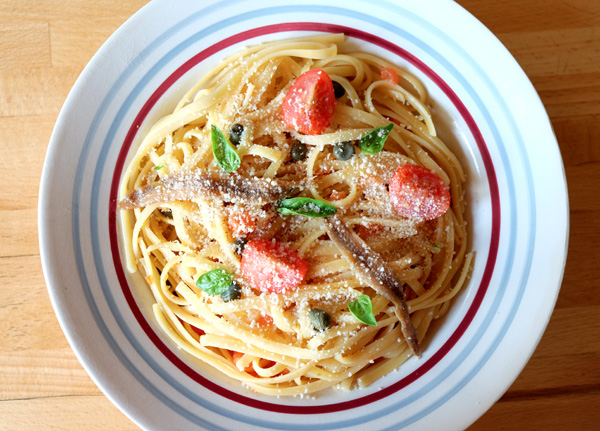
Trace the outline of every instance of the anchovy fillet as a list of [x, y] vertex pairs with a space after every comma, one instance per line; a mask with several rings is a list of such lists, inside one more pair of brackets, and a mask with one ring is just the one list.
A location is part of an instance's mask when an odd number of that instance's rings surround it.
[[214, 175], [201, 171], [185, 171], [163, 178], [159, 183], [147, 185], [132, 191], [118, 204], [121, 209], [130, 209], [146, 206], [153, 203], [183, 200], [191, 200], [196, 198], [217, 199], [228, 202], [252, 205], [262, 205], [292, 196], [300, 192], [304, 186], [299, 182], [260, 178], [246, 178], [235, 174], [226, 176]]
[[395, 313], [399, 320], [402, 332], [413, 354], [420, 356], [420, 350], [417, 332], [411, 321], [407, 306], [402, 289], [402, 285], [395, 274], [379, 254], [371, 249], [368, 245], [343, 222], [337, 214], [324, 219], [325, 224], [329, 237], [337, 245], [344, 256], [352, 265], [362, 282], [367, 284], [390, 301], [395, 305]]

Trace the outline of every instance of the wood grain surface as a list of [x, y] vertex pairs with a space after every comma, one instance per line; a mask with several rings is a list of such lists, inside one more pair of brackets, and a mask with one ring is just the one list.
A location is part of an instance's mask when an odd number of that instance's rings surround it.
[[[0, 172], [5, 173], [0, 185], [0, 217], [6, 225], [0, 235], [0, 430], [137, 430], [136, 426], [101, 393], [76, 359], [63, 334], [52, 309], [41, 270], [37, 230], [37, 202], [40, 177], [45, 153], [57, 115], [73, 83], [98, 48], [116, 29], [147, 2], [140, 0], [0, 0]], [[468, 430], [571, 431], [600, 429], [600, 246], [600, 58], [600, 0], [462, 0], [458, 1], [497, 35], [519, 62], [535, 86], [551, 118], [564, 160], [569, 190], [571, 223], [568, 259], [560, 296], [544, 337], [525, 369], [503, 397]]]

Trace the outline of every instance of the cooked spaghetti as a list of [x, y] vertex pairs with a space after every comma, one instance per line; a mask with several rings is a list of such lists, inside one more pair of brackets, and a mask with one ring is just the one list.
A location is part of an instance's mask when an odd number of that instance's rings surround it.
[[466, 283], [473, 256], [467, 252], [464, 193], [465, 175], [457, 158], [437, 136], [424, 87], [416, 77], [386, 60], [365, 52], [343, 52], [344, 34], [292, 39], [252, 46], [222, 61], [185, 94], [172, 113], [158, 121], [143, 140], [122, 178], [120, 200], [123, 241], [129, 272], [141, 271], [156, 301], [153, 308], [156, 321], [178, 347], [259, 393], [277, 396], [304, 395], [330, 388], [345, 389], [368, 386], [419, 352], [433, 320], [447, 313], [453, 298]]

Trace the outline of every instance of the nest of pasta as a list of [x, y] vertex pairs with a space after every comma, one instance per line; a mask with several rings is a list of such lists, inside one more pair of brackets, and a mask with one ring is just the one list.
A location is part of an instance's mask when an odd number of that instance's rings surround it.
[[[157, 122], [144, 139], [123, 176], [121, 187], [121, 222], [129, 271], [142, 273], [155, 298], [154, 315], [166, 334], [183, 350], [257, 392], [277, 396], [314, 393], [327, 388], [346, 389], [366, 386], [403, 364], [411, 355], [418, 355], [433, 320], [445, 315], [468, 276], [472, 255], [467, 252], [464, 193], [465, 175], [457, 158], [438, 137], [428, 105], [427, 92], [417, 78], [392, 63], [368, 53], [342, 51], [344, 35], [324, 35], [252, 46], [222, 61], [187, 92], [171, 114]], [[420, 195], [415, 184], [427, 184]], [[418, 194], [419, 202], [406, 201]]]

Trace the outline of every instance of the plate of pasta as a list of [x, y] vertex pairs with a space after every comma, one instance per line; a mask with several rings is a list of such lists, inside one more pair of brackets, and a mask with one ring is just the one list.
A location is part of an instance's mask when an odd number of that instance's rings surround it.
[[85, 69], [65, 103], [51, 139], [40, 189], [40, 248], [49, 292], [59, 321], [79, 360], [106, 395], [142, 429], [199, 430], [337, 430], [464, 429], [485, 412], [514, 381], [534, 350], [551, 315], [560, 286], [565, 261], [568, 224], [566, 185], [560, 154], [547, 115], [530, 82], [509, 53], [488, 30], [453, 1], [402, 2], [330, 1], [251, 2], [247, 0], [169, 3], [155, 0], [140, 10], [109, 39]]

